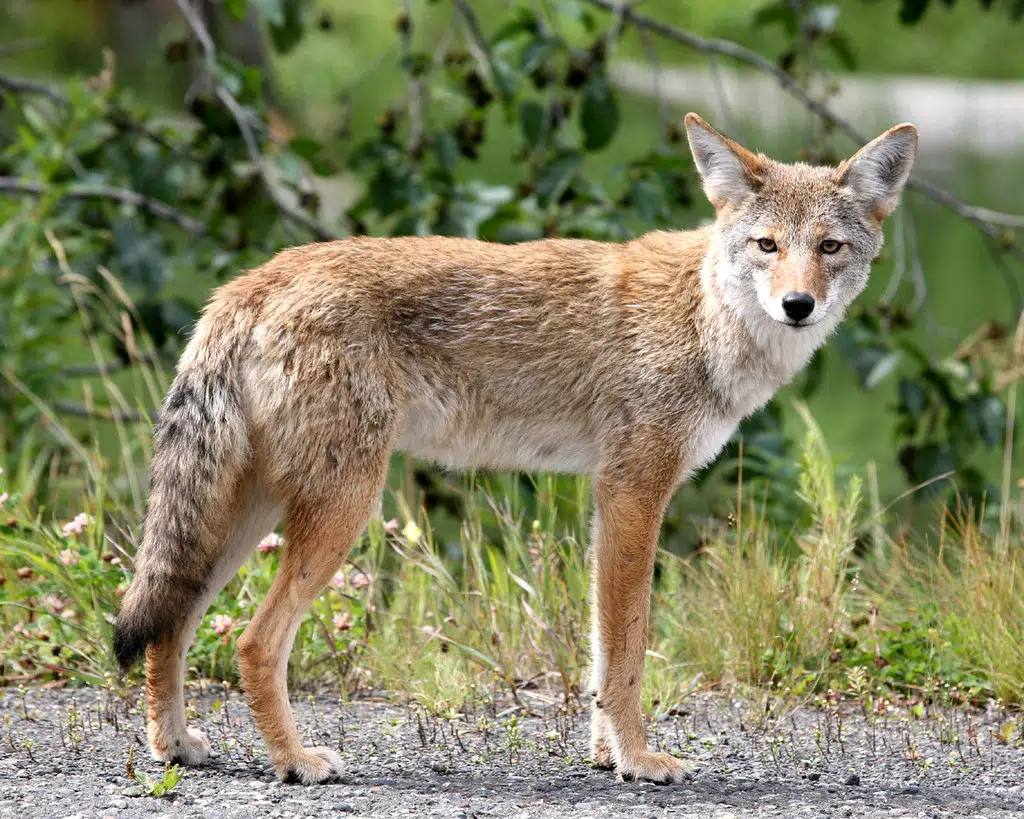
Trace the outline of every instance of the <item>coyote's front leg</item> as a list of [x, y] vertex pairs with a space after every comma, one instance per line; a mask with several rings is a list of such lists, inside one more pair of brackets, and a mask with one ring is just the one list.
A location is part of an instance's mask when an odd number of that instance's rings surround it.
[[606, 766], [615, 765], [623, 779], [646, 779], [665, 784], [686, 778], [687, 765], [669, 754], [649, 751], [641, 708], [641, 688], [645, 658], [652, 574], [663, 512], [679, 475], [678, 465], [661, 463], [652, 469], [609, 468], [596, 482], [596, 515], [593, 537], [595, 562], [592, 582], [593, 630], [592, 634], [594, 707], [592, 730], [594, 762]]

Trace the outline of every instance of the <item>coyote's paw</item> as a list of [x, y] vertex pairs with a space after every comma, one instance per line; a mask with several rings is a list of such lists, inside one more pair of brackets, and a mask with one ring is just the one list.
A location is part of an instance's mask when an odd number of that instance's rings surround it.
[[665, 785], [680, 782], [690, 778], [692, 765], [663, 752], [655, 752], [645, 751], [620, 760], [617, 765], [620, 779], [625, 781], [646, 780]]
[[150, 742], [151, 754], [154, 760], [189, 766], [197, 766], [202, 764], [212, 755], [212, 747], [205, 733], [196, 729], [186, 729], [186, 733], [169, 739], [165, 742]]
[[595, 768], [610, 769], [615, 767], [614, 759], [611, 742], [611, 727], [603, 713], [596, 709], [591, 718], [591, 752], [590, 757]]
[[278, 778], [291, 784], [314, 785], [336, 780], [342, 773], [344, 768], [343, 760], [338, 753], [328, 748], [319, 746], [301, 750], [299, 754], [290, 756], [283, 761], [274, 764]]
[[611, 748], [603, 738], [596, 738], [592, 741], [591, 748], [591, 759], [594, 767], [607, 770], [614, 768], [615, 764]]

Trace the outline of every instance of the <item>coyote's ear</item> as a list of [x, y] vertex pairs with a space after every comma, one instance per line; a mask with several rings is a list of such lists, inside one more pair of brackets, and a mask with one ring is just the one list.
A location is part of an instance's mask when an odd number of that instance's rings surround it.
[[697, 168], [702, 178], [704, 190], [709, 200], [716, 209], [728, 204], [737, 204], [759, 188], [762, 182], [758, 175], [764, 167], [764, 160], [746, 149], [733, 140], [719, 133], [695, 113], [688, 113], [684, 120], [690, 147]]
[[853, 156], [838, 167], [835, 178], [836, 184], [851, 191], [879, 221], [889, 215], [898, 205], [901, 193], [908, 180], [916, 157], [917, 143], [917, 129], [911, 124], [905, 123], [893, 127], [863, 147]]

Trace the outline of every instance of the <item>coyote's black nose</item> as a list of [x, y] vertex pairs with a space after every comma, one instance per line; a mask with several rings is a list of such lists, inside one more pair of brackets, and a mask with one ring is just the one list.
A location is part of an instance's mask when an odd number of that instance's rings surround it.
[[815, 305], [815, 299], [809, 293], [799, 292], [790, 292], [783, 297], [782, 302], [782, 306], [785, 313], [788, 318], [794, 321], [801, 321], [806, 318], [813, 312]]

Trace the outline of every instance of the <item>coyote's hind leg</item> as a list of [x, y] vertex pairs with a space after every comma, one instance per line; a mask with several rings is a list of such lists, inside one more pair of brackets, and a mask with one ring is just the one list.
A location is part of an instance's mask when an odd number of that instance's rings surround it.
[[191, 611], [182, 613], [177, 630], [146, 648], [146, 679], [148, 712], [147, 731], [151, 753], [156, 760], [193, 765], [202, 764], [211, 754], [211, 746], [203, 732], [187, 727], [185, 718], [184, 683], [186, 656], [198, 626], [215, 597], [236, 573], [264, 535], [273, 529], [280, 517], [280, 509], [256, 477], [250, 476], [243, 484], [231, 513], [232, 519], [228, 533], [222, 544], [215, 568]]
[[288, 659], [299, 624], [310, 605], [329, 583], [373, 513], [386, 476], [388, 452], [347, 459], [346, 466], [326, 487], [313, 477], [307, 484], [319, 487], [315, 493], [305, 487], [303, 495], [286, 501], [286, 542], [279, 572], [261, 606], [237, 644], [242, 681], [256, 722], [266, 742], [272, 763], [279, 779], [311, 785], [336, 778], [342, 771], [342, 760], [336, 752], [325, 747], [303, 748], [288, 699], [286, 681]]

